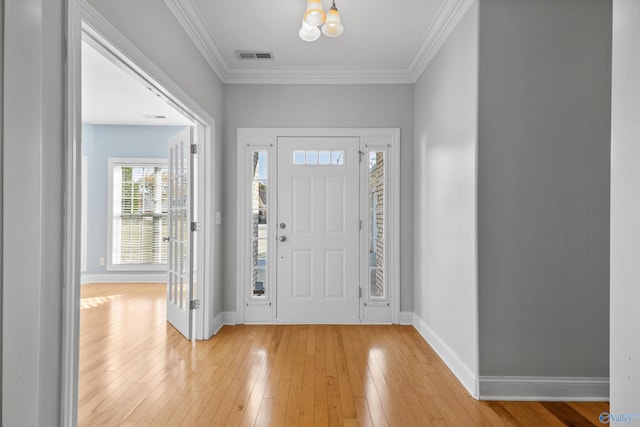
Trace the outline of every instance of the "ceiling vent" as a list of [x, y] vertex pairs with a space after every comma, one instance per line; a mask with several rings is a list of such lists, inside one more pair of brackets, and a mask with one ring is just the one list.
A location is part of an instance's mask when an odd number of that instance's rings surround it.
[[250, 51], [236, 50], [235, 53], [237, 58], [241, 60], [273, 60], [273, 56], [272, 52], [258, 51]]

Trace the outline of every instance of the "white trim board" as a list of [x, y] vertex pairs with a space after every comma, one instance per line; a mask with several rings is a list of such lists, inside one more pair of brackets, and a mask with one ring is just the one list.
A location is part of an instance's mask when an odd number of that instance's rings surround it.
[[414, 312], [409, 312], [403, 311], [399, 313], [398, 320], [398, 324], [403, 325], [414, 325]]
[[[535, 401], [575, 401], [592, 402], [609, 400], [609, 379], [596, 377], [591, 378], [579, 377], [522, 377], [476, 376], [472, 371], [446, 343], [443, 339], [439, 336], [419, 317], [412, 312], [413, 316], [413, 326], [444, 362], [473, 398], [480, 400]], [[402, 312], [402, 318], [406, 318], [408, 312]]]
[[479, 381], [479, 400], [542, 401], [569, 401], [596, 402], [609, 401], [609, 378], [557, 377], [512, 377], [480, 376]]

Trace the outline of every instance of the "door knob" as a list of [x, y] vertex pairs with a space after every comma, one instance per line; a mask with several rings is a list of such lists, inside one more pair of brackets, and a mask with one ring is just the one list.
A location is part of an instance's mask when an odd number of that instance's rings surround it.
[[282, 242], [286, 241], [286, 236], [280, 236], [279, 239], [280, 242]]
[[279, 224], [280, 229], [284, 229], [286, 228], [286, 224], [283, 222]]

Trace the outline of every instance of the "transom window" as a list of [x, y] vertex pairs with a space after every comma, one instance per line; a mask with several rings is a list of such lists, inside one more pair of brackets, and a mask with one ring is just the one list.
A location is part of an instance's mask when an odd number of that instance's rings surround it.
[[168, 235], [168, 171], [166, 159], [109, 159], [110, 206], [109, 257], [109, 268], [117, 270], [158, 270], [166, 268], [167, 258], [167, 245], [162, 238]]
[[297, 150], [293, 152], [293, 165], [335, 165], [339, 166], [344, 165], [345, 160], [344, 157], [345, 153], [344, 150], [326, 151], [304, 150]]

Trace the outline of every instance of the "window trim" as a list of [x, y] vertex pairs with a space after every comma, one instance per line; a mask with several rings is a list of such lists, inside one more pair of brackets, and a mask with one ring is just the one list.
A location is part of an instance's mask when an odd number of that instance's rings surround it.
[[113, 252], [113, 207], [114, 189], [113, 185], [114, 181], [114, 167], [121, 166], [143, 165], [146, 166], [160, 166], [168, 168], [168, 158], [158, 158], [108, 157], [107, 176], [108, 174], [107, 193], [107, 231], [106, 270], [109, 271], [143, 272], [167, 271], [167, 264], [113, 264], [112, 256]]

